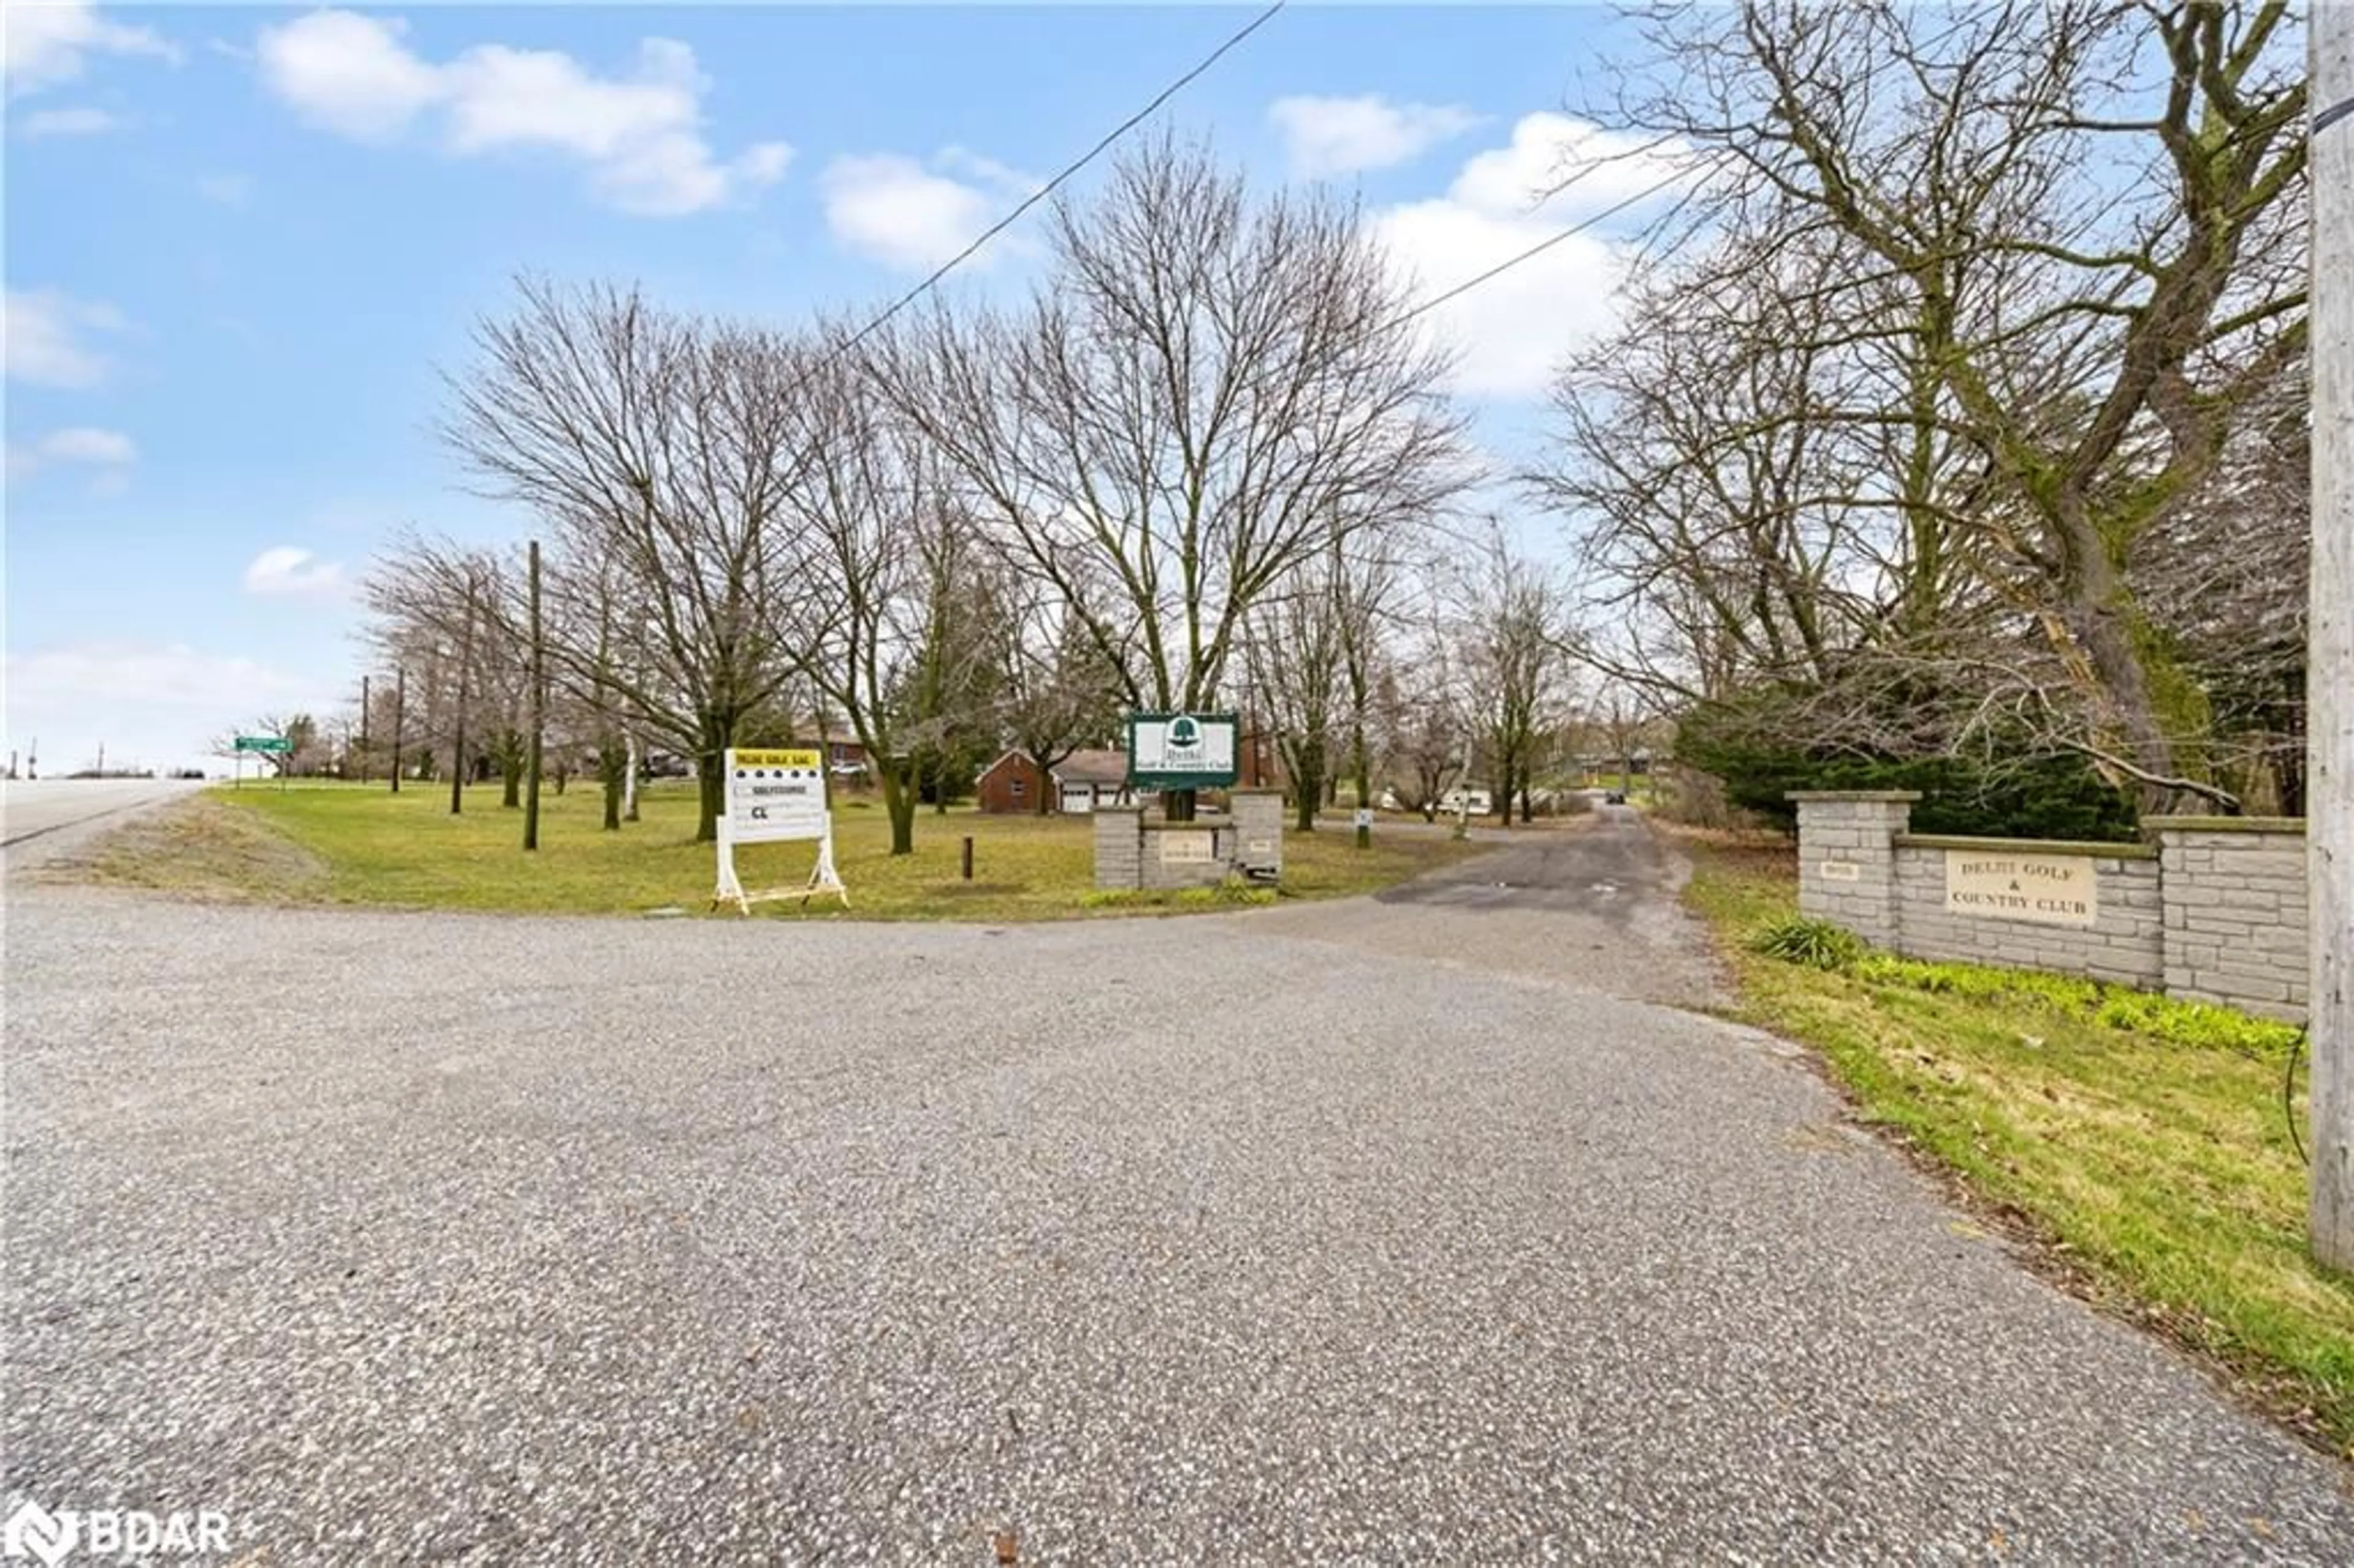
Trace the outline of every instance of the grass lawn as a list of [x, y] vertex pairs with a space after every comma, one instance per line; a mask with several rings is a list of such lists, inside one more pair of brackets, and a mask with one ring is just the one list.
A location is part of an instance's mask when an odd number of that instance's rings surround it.
[[1699, 841], [1687, 900], [1717, 931], [1738, 974], [1745, 1021], [1819, 1048], [1866, 1119], [1895, 1131], [2035, 1242], [2041, 1259], [2090, 1298], [2222, 1364], [2260, 1404], [2341, 1456], [2354, 1457], [2354, 1278], [2320, 1270], [2306, 1248], [2306, 1171], [2290, 1140], [2282, 1098], [2293, 1031], [2059, 977], [1872, 958], [1832, 971], [1804, 967], [1750, 951], [1755, 934], [1796, 915], [1795, 862], [1789, 851]]
[[[636, 914], [664, 906], [706, 913], [716, 871], [713, 846], [693, 842], [697, 803], [691, 785], [661, 783], [642, 792], [642, 821], [617, 832], [601, 832], [601, 799], [592, 788], [543, 795], [540, 852], [521, 851], [522, 812], [502, 809], [496, 784], [469, 789], [462, 815], [449, 815], [447, 785], [409, 787], [396, 798], [383, 788], [325, 783], [213, 789], [176, 811], [135, 822], [103, 843], [89, 869], [97, 879], [197, 895], [542, 913]], [[966, 809], [917, 814], [913, 855], [892, 858], [882, 807], [852, 799], [835, 810], [835, 858], [854, 906], [845, 914], [832, 897], [755, 903], [757, 916], [786, 918], [1025, 920], [1221, 908], [1231, 902], [1204, 894], [1092, 899], [1092, 843], [1087, 819], [985, 816]], [[1373, 850], [1354, 851], [1344, 826], [1307, 835], [1286, 832], [1283, 895], [1324, 898], [1375, 890], [1460, 858], [1480, 847], [1426, 836], [1378, 835]], [[802, 886], [815, 860], [813, 842], [739, 846], [738, 873], [748, 891]], [[960, 842], [975, 839], [974, 880], [960, 878]]]

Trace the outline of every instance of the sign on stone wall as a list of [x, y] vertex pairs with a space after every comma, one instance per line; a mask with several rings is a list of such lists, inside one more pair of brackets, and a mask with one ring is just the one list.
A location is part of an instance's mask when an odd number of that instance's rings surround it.
[[1945, 851], [1946, 909], [1956, 914], [2051, 925], [2092, 927], [2098, 917], [2097, 884], [2093, 859], [2080, 856], [1993, 853], [1971, 850]]
[[1208, 864], [1215, 860], [1214, 832], [1206, 831], [1184, 831], [1164, 829], [1158, 832], [1160, 863], [1164, 865], [1189, 864]]

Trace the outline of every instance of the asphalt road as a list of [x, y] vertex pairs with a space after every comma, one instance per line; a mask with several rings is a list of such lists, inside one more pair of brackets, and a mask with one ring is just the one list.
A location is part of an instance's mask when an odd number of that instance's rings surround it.
[[[0, 780], [0, 847], [5, 847], [12, 865], [22, 856], [48, 853], [58, 842], [83, 837], [85, 831], [137, 810], [156, 806], [202, 788], [202, 781], [130, 779], [62, 779]], [[17, 848], [41, 841], [39, 850]]]
[[1498, 850], [1360, 902], [1289, 906], [1260, 916], [1265, 929], [1390, 957], [1503, 975], [1550, 980], [1621, 998], [1700, 1007], [1722, 1000], [1718, 977], [1702, 933], [1684, 916], [1676, 900], [1689, 867], [1641, 825], [1640, 814], [1629, 807], [1600, 805], [1593, 821], [1576, 821], [1532, 831], [1474, 828], [1471, 836]]
[[1617, 819], [1393, 900], [1209, 918], [1007, 928], [550, 920], [201, 908], [34, 885], [10, 898], [6, 970], [4, 1503], [225, 1510], [251, 1563], [990, 1563], [1000, 1529], [1032, 1563], [2346, 1562], [2354, 1530], [2348, 1471], [2233, 1408], [2193, 1366], [2032, 1278], [1885, 1150], [1840, 1127], [1830, 1094], [1786, 1047], [1637, 997], [1629, 967], [1658, 945], [1663, 974], [1691, 961], [1666, 896], [1676, 868]]

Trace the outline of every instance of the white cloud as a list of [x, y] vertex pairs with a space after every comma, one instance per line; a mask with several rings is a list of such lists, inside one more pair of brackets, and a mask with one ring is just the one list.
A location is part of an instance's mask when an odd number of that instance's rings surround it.
[[[1420, 299], [1460, 284], [1561, 233], [1567, 225], [1644, 190], [1677, 167], [1670, 152], [1637, 153], [1637, 144], [1562, 114], [1535, 113], [1518, 121], [1509, 143], [1469, 158], [1443, 196], [1392, 207], [1374, 215], [1375, 232]], [[1602, 228], [1564, 239], [1424, 317], [1460, 355], [1454, 386], [1463, 393], [1521, 399], [1543, 394], [1565, 355], [1614, 326], [1628, 258]]]
[[1556, 222], [1566, 222], [1581, 213], [1599, 210], [1633, 196], [1673, 172], [1681, 160], [1673, 147], [1648, 148], [1645, 143], [1563, 114], [1539, 111], [1517, 121], [1509, 145], [1484, 151], [1468, 161], [1450, 188], [1451, 199], [1495, 215], [1541, 214]]
[[135, 445], [129, 437], [118, 431], [88, 427], [59, 429], [34, 441], [6, 443], [5, 473], [11, 481], [23, 481], [42, 468], [58, 464], [81, 465], [101, 470], [100, 480], [118, 488], [122, 479], [121, 471], [138, 461]]
[[299, 692], [304, 683], [298, 678], [248, 658], [199, 653], [184, 644], [164, 645], [119, 641], [93, 641], [4, 656], [11, 704], [42, 705], [101, 699], [182, 706], [228, 706], [241, 712]]
[[[1035, 187], [1028, 176], [961, 148], [949, 146], [934, 156], [931, 168], [914, 157], [892, 154], [840, 156], [830, 163], [819, 180], [829, 230], [842, 246], [904, 271], [928, 271], [957, 255]], [[994, 243], [975, 258], [984, 263], [997, 247]]]
[[56, 290], [8, 291], [5, 293], [5, 312], [0, 312], [0, 338], [5, 338], [5, 366], [6, 378], [48, 387], [88, 387], [102, 382], [111, 368], [104, 354], [88, 342], [89, 334], [123, 331], [127, 323], [117, 310], [101, 302], [80, 300]]
[[181, 57], [176, 48], [149, 29], [111, 22], [84, 0], [10, 5], [6, 26], [0, 28], [0, 73], [5, 75], [7, 95], [14, 96], [80, 78], [87, 56], [97, 52], [149, 56], [176, 62]]
[[210, 737], [272, 712], [308, 711], [324, 719], [345, 700], [333, 679], [295, 674], [246, 656], [198, 651], [186, 644], [94, 640], [0, 655], [0, 681], [6, 688], [12, 747], [38, 737], [42, 775], [60, 776], [92, 761], [97, 746], [105, 744], [109, 760], [166, 767], [207, 762]]
[[89, 106], [39, 111], [23, 115], [16, 122], [19, 133], [27, 138], [95, 135], [128, 130], [136, 122], [132, 118]]
[[241, 209], [250, 207], [256, 184], [250, 175], [233, 173], [218, 173], [200, 176], [196, 183], [196, 192], [207, 200], [224, 207]]
[[246, 568], [242, 579], [247, 592], [264, 597], [325, 598], [340, 595], [345, 586], [342, 564], [319, 560], [310, 550], [282, 546], [261, 552]]
[[567, 54], [483, 44], [437, 65], [408, 48], [403, 22], [332, 9], [260, 30], [256, 48], [266, 85], [307, 121], [345, 136], [378, 143], [395, 142], [422, 120], [434, 124], [442, 150], [457, 157], [536, 149], [585, 163], [598, 196], [625, 212], [670, 217], [710, 208], [783, 175], [792, 153], [783, 143], [758, 143], [729, 161], [718, 158], [703, 132], [702, 97], [710, 86], [688, 45], [660, 37], [642, 40], [633, 70], [624, 77], [599, 77]]
[[1458, 107], [1392, 102], [1377, 94], [1352, 97], [1296, 96], [1277, 100], [1267, 113], [1285, 139], [1289, 166], [1294, 176], [1314, 179], [1391, 166], [1411, 160], [1439, 143], [1466, 132], [1480, 122], [1480, 116]]
[[[1607, 240], [1583, 234], [1567, 239], [1424, 316], [1459, 356], [1453, 386], [1462, 393], [1512, 397], [1537, 396], [1548, 388], [1556, 367], [1571, 350], [1606, 331], [1616, 319], [1615, 292], [1624, 277], [1624, 260]], [[1557, 228], [1544, 222], [1497, 217], [1445, 199], [1394, 207], [1378, 216], [1375, 231], [1393, 257], [1415, 281], [1414, 298], [1425, 297], [1469, 280], [1535, 245]]]
[[42, 440], [40, 446], [44, 455], [54, 461], [106, 464], [123, 464], [136, 461], [136, 449], [131, 439], [119, 431], [78, 426], [55, 431]]

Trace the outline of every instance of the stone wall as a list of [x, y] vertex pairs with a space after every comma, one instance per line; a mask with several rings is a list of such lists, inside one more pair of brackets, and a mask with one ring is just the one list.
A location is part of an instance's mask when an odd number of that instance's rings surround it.
[[1098, 806], [1091, 816], [1096, 887], [1100, 890], [1136, 889], [1141, 886], [1143, 808], [1137, 806]]
[[1237, 842], [1234, 858], [1236, 870], [1252, 880], [1273, 884], [1280, 879], [1284, 834], [1283, 794], [1281, 789], [1252, 788], [1231, 790], [1230, 804]]
[[1907, 826], [1911, 804], [1921, 798], [1915, 793], [1896, 791], [1794, 792], [1790, 798], [1798, 803], [1800, 829], [1800, 906], [1803, 914], [1838, 923], [1875, 945], [1893, 946], [1894, 939], [1894, 840]]
[[1282, 862], [1282, 796], [1279, 790], [1239, 789], [1233, 791], [1230, 815], [1225, 819], [1206, 818], [1192, 823], [1171, 823], [1147, 816], [1144, 807], [1099, 805], [1092, 816], [1096, 887], [1104, 890], [1160, 890], [1218, 885], [1234, 875], [1271, 885], [1279, 879]]
[[[2142, 989], [2159, 989], [2163, 980], [2160, 875], [2157, 852], [2144, 845], [2081, 843], [2062, 841], [2015, 841], [1903, 834], [1895, 840], [1895, 948], [1910, 956], [2062, 971]], [[2050, 926], [1953, 912], [1946, 908], [1945, 855], [1950, 850], [1967, 852], [1999, 849], [2036, 855], [2066, 855], [2088, 861], [2096, 886], [2097, 920], [2090, 927]]]
[[2160, 818], [2155, 830], [2168, 893], [2164, 908], [2164, 988], [2171, 994], [2222, 1002], [2300, 1022], [2306, 1013], [2310, 973], [2308, 869], [2302, 820], [2290, 819]]
[[[2153, 818], [2144, 827], [2150, 844], [2119, 844], [1917, 835], [1906, 832], [1914, 795], [1903, 792], [1806, 792], [1792, 795], [1799, 809], [1800, 910], [1847, 927], [1873, 944], [1908, 956], [2052, 970], [2228, 1005], [2295, 1022], [2304, 1019], [2308, 980], [2306, 868], [2302, 822], [2280, 819]], [[2028, 862], [2083, 886], [2078, 862], [2090, 873], [2089, 917], [2061, 924], [1964, 906], [1948, 889], [1948, 856]]]

